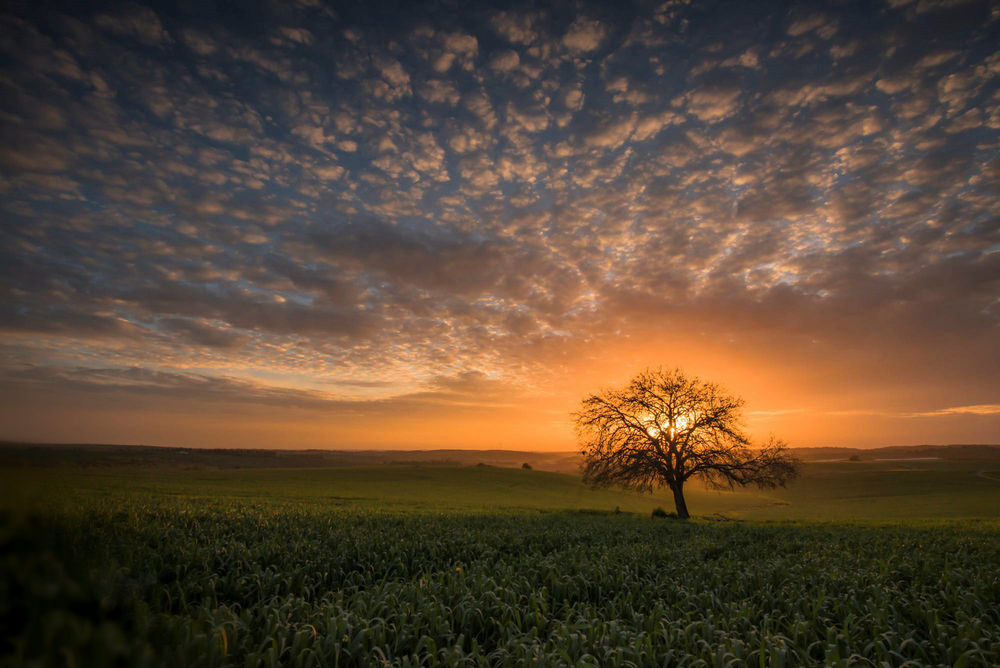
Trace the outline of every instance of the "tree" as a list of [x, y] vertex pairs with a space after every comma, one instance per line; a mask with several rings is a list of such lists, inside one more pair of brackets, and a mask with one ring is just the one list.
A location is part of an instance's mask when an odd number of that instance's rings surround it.
[[618, 486], [645, 492], [665, 486], [672, 490], [678, 517], [689, 518], [683, 492], [685, 481], [698, 477], [714, 488], [730, 488], [752, 484], [762, 488], [783, 486], [798, 475], [798, 461], [790, 455], [784, 443], [772, 438], [761, 447], [754, 448], [749, 438], [741, 429], [743, 400], [730, 395], [718, 386], [684, 374], [679, 370], [666, 372], [661, 369], [641, 372], [624, 389], [607, 391], [583, 399], [581, 410], [574, 415], [584, 461], [584, 480], [596, 487]]

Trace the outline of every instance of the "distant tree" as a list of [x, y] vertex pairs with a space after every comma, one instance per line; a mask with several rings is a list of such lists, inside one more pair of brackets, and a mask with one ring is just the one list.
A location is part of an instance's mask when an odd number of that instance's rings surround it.
[[590, 396], [583, 400], [581, 410], [574, 415], [584, 461], [584, 480], [596, 487], [616, 486], [646, 492], [666, 485], [673, 493], [677, 515], [682, 518], [690, 517], [682, 489], [689, 479], [698, 478], [713, 488], [730, 488], [752, 484], [762, 488], [783, 486], [798, 475], [798, 462], [789, 453], [784, 443], [773, 438], [756, 449], [741, 428], [743, 400], [728, 394], [717, 385], [687, 376], [680, 371], [647, 370], [637, 375], [625, 388]]
[[521, 468], [525, 470], [532, 470], [532, 466], [528, 463], [526, 462], [522, 464]]

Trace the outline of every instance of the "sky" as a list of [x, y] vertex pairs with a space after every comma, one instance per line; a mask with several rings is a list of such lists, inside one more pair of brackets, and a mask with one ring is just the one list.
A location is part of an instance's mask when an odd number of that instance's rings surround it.
[[745, 426], [754, 438], [779, 437], [794, 446], [1000, 443], [1000, 4], [976, 1], [563, 3], [209, 2], [182, 0], [173, 4], [5, 2], [0, 17], [0, 438], [42, 441], [134, 443], [211, 447], [574, 449], [571, 414], [586, 395], [623, 384], [644, 367], [680, 368], [745, 398]]

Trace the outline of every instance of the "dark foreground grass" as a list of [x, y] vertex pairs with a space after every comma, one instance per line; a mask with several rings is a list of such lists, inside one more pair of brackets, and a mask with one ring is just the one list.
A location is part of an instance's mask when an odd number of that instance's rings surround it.
[[624, 514], [519, 512], [489, 513], [380, 513], [369, 509], [333, 508], [320, 501], [264, 504], [248, 499], [93, 498], [68, 511], [23, 514], [5, 511], [0, 526], [0, 623], [5, 635], [0, 651], [5, 665], [148, 666], [559, 665], [997, 665], [1000, 659], [1000, 526], [990, 522], [954, 522], [920, 526], [766, 525], [684, 522]]

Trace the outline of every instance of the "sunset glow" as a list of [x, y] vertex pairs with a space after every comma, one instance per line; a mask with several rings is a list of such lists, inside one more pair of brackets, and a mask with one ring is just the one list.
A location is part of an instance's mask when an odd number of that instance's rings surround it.
[[650, 437], [655, 438], [659, 436], [664, 430], [668, 431], [671, 439], [678, 433], [685, 431], [689, 425], [689, 418], [683, 415], [676, 417], [672, 422], [668, 419], [664, 417], [650, 415], [647, 420], [648, 424], [646, 430]]
[[685, 431], [689, 425], [689, 421], [687, 417], [682, 415], [676, 418], [673, 422], [670, 428], [671, 436], [673, 436], [677, 433]]
[[668, 2], [636, 5], [525, 6], [392, 4], [376, 2], [339, 6], [307, 1], [207, 9], [185, 4], [15, 3], [3, 9], [0, 160], [0, 439], [287, 448], [492, 448], [566, 450], [576, 447], [570, 415], [585, 394], [620, 385], [645, 367], [678, 367], [746, 399], [746, 430], [756, 439], [775, 434], [793, 446], [999, 442], [1000, 425], [1000, 5], [988, 2], [891, 1], [865, 4]]

